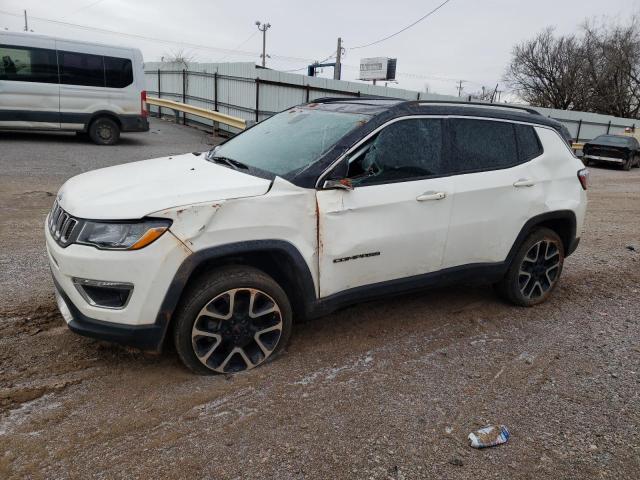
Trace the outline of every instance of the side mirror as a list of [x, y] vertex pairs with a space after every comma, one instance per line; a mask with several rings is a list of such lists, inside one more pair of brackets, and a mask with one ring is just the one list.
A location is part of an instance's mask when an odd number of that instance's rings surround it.
[[354, 188], [350, 179], [347, 178], [339, 180], [326, 180], [323, 185], [323, 189], [335, 189], [351, 191]]

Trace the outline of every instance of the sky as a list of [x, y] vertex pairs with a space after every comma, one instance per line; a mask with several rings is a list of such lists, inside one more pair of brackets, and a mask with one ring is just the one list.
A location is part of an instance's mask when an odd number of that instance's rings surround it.
[[[230, 61], [261, 62], [262, 36], [255, 24], [256, 20], [270, 23], [271, 27], [267, 32], [267, 67], [279, 70], [297, 70], [303, 75], [309, 63], [335, 54], [337, 38], [342, 36], [345, 53], [343, 60], [343, 79], [358, 79], [360, 59], [368, 57], [397, 57], [397, 87], [443, 94], [457, 94], [458, 81], [463, 80], [463, 94], [477, 92], [483, 87], [507, 89], [502, 80], [514, 45], [531, 38], [548, 25], [563, 34], [577, 32], [585, 18], [608, 18], [622, 20], [640, 11], [640, 0], [451, 0], [435, 13], [413, 27], [386, 41], [366, 48], [352, 49], [387, 36], [404, 28], [441, 4], [445, 0], [352, 0], [326, 0], [313, 2], [300, 0], [96, 0], [1, 0], [0, 5], [0, 30], [22, 31], [24, 27], [23, 9], [27, 10], [30, 30], [41, 34], [141, 48], [145, 61], [158, 61], [181, 50], [201, 62]], [[332, 68], [325, 68], [321, 76], [332, 77]], [[95, 29], [109, 30], [117, 33], [107, 33]]]

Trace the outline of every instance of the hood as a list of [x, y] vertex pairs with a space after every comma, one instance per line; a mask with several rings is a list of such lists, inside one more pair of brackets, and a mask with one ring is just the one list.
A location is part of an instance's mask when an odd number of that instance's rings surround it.
[[207, 161], [204, 154], [197, 155], [187, 154], [135, 162], [91, 171], [72, 178], [63, 185], [58, 194], [58, 200], [61, 206], [72, 215], [82, 218], [104, 220], [137, 219], [156, 211], [168, 208], [211, 201], [263, 195], [269, 190], [271, 181], [251, 175]]

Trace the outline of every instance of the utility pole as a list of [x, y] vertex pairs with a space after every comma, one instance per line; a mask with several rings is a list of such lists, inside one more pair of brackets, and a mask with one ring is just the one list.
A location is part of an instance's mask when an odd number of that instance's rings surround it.
[[340, 37], [339, 37], [337, 41], [336, 60], [336, 62], [334, 68], [334, 79], [339, 80], [341, 79], [341, 67], [342, 45], [342, 41]]
[[266, 53], [266, 31], [271, 27], [270, 23], [262, 23], [259, 21], [254, 22], [257, 26], [259, 31], [261, 31], [263, 35], [263, 45], [261, 59], [262, 57], [262, 67], [264, 68], [266, 65], [266, 59], [268, 56]]
[[458, 97], [461, 97], [461, 93], [463, 88], [463, 83], [465, 83], [465, 81], [464, 80], [460, 80], [458, 83], [457, 90], [458, 88]]
[[27, 32], [28, 30], [27, 10], [25, 8], [24, 13], [24, 31]]

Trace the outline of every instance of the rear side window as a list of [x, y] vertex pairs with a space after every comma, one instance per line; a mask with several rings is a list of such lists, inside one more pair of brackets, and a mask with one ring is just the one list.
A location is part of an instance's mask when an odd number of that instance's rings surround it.
[[0, 45], [0, 80], [46, 83], [58, 83], [58, 74], [55, 50], [27, 47]]
[[62, 84], [105, 87], [105, 73], [103, 60], [103, 56], [82, 53], [58, 51], [58, 55], [60, 67], [60, 80]]
[[104, 61], [106, 82], [106, 86], [112, 88], [123, 88], [133, 83], [132, 63], [130, 59], [104, 56]]
[[527, 125], [515, 124], [514, 127], [516, 131], [517, 138], [520, 157], [520, 161], [525, 162], [530, 160], [542, 154], [543, 152], [542, 146], [536, 133], [534, 127]]
[[468, 119], [449, 119], [452, 144], [451, 173], [459, 173], [483, 170], [506, 168], [518, 163], [518, 153], [514, 125], [508, 122]]

